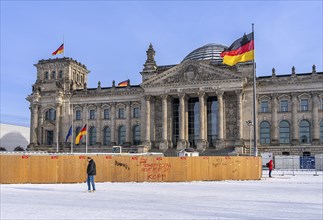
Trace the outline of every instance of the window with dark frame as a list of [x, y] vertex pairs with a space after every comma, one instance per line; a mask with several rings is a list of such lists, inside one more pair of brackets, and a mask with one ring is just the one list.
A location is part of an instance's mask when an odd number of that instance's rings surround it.
[[288, 100], [281, 100], [280, 105], [280, 111], [283, 112], [288, 112]]
[[269, 110], [268, 105], [268, 101], [262, 101], [261, 104], [261, 112], [268, 112], [268, 108]]
[[124, 108], [119, 108], [118, 111], [118, 118], [122, 119], [125, 118], [124, 112]]
[[104, 119], [109, 119], [110, 117], [110, 109], [104, 109]]
[[74, 119], [78, 120], [81, 120], [81, 111], [80, 110], [76, 110], [76, 118]]
[[308, 111], [308, 99], [301, 99], [301, 111]]
[[133, 118], [139, 118], [140, 116], [140, 111], [139, 107], [134, 107], [133, 110]]

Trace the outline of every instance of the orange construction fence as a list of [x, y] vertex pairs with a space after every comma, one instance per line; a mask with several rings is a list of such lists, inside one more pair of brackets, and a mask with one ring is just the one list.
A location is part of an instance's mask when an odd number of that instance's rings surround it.
[[178, 157], [160, 157], [138, 156], [94, 155], [39, 155], [35, 154], [29, 155], [2, 155], [0, 157], [0, 163], [1, 167], [0, 174], [0, 183], [4, 184], [23, 183], [73, 183], [84, 182], [87, 176], [86, 169], [88, 163], [86, 159], [89, 156], [94, 160], [96, 164], [97, 174], [95, 178], [95, 182], [162, 182], [197, 181], [234, 180], [257, 180], [261, 179], [262, 171], [262, 166], [261, 157], [222, 156]]

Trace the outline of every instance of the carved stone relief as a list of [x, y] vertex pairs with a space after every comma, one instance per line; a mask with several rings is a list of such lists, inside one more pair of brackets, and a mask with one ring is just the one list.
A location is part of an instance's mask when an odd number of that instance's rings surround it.
[[[201, 67], [197, 67], [192, 65], [190, 65], [185, 68], [181, 69], [177, 72], [177, 74], [170, 76], [163, 80], [161, 84], [185, 83], [190, 83], [206, 81], [217, 80], [223, 80], [230, 79], [228, 76], [222, 73], [219, 73], [206, 70]], [[231, 78], [234, 79], [236, 78]]]

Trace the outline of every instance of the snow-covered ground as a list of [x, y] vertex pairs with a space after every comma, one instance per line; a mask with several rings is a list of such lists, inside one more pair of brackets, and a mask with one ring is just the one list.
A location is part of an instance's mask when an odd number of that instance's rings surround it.
[[273, 171], [274, 178], [267, 178], [268, 174], [264, 170], [264, 178], [259, 181], [220, 181], [198, 182], [162, 183], [96, 183], [97, 191], [93, 193], [86, 193], [86, 183], [72, 184], [1, 184], [1, 214], [0, 219], [258, 219], [302, 219], [321, 220], [323, 215], [323, 172], [317, 172], [318, 176], [313, 175], [315, 171], [295, 171], [294, 176], [289, 172], [285, 171], [283, 176], [281, 171]]

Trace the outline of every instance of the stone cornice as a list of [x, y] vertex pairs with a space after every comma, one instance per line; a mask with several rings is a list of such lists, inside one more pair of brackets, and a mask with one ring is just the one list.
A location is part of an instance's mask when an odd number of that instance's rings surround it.
[[144, 92], [141, 88], [137, 89], [126, 89], [121, 91], [113, 90], [115, 91], [109, 90], [103, 90], [101, 89], [100, 91], [96, 90], [89, 90], [75, 91], [74, 95], [73, 93], [73, 98], [79, 98], [98, 97], [108, 97], [106, 96], [112, 97], [119, 96], [136, 95], [140, 96], [145, 93]]

